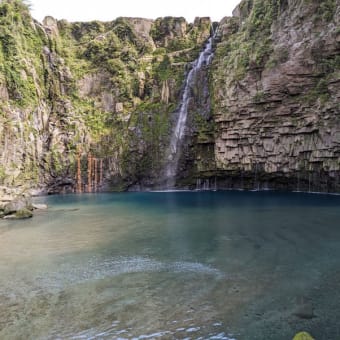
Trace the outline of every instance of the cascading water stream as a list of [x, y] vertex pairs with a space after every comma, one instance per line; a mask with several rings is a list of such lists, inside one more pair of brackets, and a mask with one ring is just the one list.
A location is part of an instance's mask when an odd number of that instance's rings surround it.
[[209, 65], [213, 57], [213, 35], [208, 40], [203, 51], [200, 53], [198, 58], [193, 63], [193, 67], [186, 76], [183, 94], [181, 99], [178, 116], [174, 131], [173, 131], [167, 155], [167, 161], [165, 170], [166, 184], [167, 189], [173, 188], [175, 184], [175, 178], [181, 153], [181, 149], [186, 125], [189, 105], [192, 98], [192, 92], [191, 90], [196, 81], [197, 73], [205, 66]]

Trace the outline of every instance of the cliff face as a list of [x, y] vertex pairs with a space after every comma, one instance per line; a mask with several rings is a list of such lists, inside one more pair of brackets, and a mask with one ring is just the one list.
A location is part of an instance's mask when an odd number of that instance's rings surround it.
[[295, 190], [340, 191], [340, 32], [339, 28], [340, 12], [339, 2], [334, 0], [279, 0], [245, 0], [234, 10], [234, 17], [223, 19], [219, 29], [220, 42], [218, 43], [212, 76], [214, 111], [216, 126], [215, 155], [219, 184], [225, 186], [239, 186], [251, 188], [289, 188]]
[[[19, 187], [22, 192], [29, 188], [50, 192], [101, 189], [121, 190], [154, 187], [160, 183], [170, 136], [176, 119], [185, 77], [211, 31], [211, 21], [207, 18], [199, 18], [191, 25], [182, 18], [169, 17], [152, 20], [137, 18], [119, 18], [111, 22], [70, 23], [47, 17], [41, 25], [31, 18], [28, 8], [19, 0], [3, 0], [0, 4], [0, 187]], [[233, 17], [223, 19], [217, 30], [215, 42], [216, 49], [213, 65], [202, 67], [191, 87], [192, 98], [189, 104], [188, 121], [177, 177], [178, 186], [205, 188], [210, 187], [278, 188], [305, 190], [340, 191], [340, 112], [339, 103], [340, 61], [339, 0], [243, 0], [235, 10]]]
[[154, 21], [137, 18], [119, 18], [111, 22], [70, 23], [47, 17], [42, 24], [33, 20], [26, 5], [19, 0], [7, 0], [0, 3], [0, 97], [1, 105], [0, 128], [0, 185], [22, 187], [23, 191], [30, 188], [52, 192], [75, 189], [78, 183], [78, 190], [88, 190], [88, 181], [94, 181], [99, 172], [99, 163], [103, 170], [101, 181], [102, 188], [123, 189], [155, 182], [161, 169], [173, 119], [173, 113], [178, 103], [187, 64], [196, 58], [203, 43], [210, 34], [210, 19], [198, 18], [193, 24], [189, 24], [182, 18], [161, 18]]
[[0, 100], [1, 105], [0, 126], [0, 185], [20, 187], [23, 192], [29, 188], [38, 188], [58, 184], [72, 184], [73, 176], [73, 154], [76, 144], [86, 139], [86, 127], [82, 118], [72, 104], [70, 96], [72, 85], [72, 75], [64, 61], [55, 51], [52, 32], [48, 32], [45, 28], [32, 19], [25, 5], [19, 1], [1, 1], [0, 8]]

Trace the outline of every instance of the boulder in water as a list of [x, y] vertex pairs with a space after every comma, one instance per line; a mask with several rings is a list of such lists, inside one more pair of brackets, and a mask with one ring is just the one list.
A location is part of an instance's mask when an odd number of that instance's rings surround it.
[[3, 218], [8, 219], [22, 219], [31, 218], [33, 215], [32, 211], [26, 208], [22, 208], [24, 209], [17, 210], [15, 213], [8, 215], [7, 215]]
[[18, 219], [32, 217], [33, 206], [32, 204], [30, 195], [28, 193], [17, 188], [0, 187], [0, 218], [11, 218]]
[[9, 215], [17, 212], [24, 209], [31, 210], [33, 209], [32, 204], [29, 198], [25, 197], [17, 197], [10, 202], [5, 205], [3, 209], [4, 213], [4, 215]]
[[316, 340], [308, 333], [303, 331], [298, 333], [294, 336], [293, 340]]
[[40, 210], [44, 210], [48, 208], [46, 204], [39, 204], [33, 203], [32, 205], [33, 209]]

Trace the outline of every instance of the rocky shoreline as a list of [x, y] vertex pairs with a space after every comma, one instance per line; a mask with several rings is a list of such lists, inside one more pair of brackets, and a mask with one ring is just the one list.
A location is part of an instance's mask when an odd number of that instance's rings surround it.
[[21, 219], [32, 218], [34, 210], [41, 209], [47, 209], [47, 206], [43, 204], [36, 204], [32, 203], [32, 199], [31, 195], [29, 191], [18, 188], [11, 188], [2, 186], [0, 189], [0, 218], [7, 219]]

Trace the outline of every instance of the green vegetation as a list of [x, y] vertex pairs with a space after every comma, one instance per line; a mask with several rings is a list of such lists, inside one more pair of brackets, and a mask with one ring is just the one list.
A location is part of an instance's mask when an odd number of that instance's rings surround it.
[[[264, 69], [272, 69], [289, 60], [289, 50], [284, 46], [279, 46], [273, 47], [272, 35], [271, 31], [273, 22], [277, 19], [282, 9], [282, 1], [278, 0], [243, 0], [239, 6], [240, 18], [229, 18], [224, 24], [228, 29], [229, 34], [223, 38], [221, 42], [217, 45], [216, 56], [213, 67], [212, 74], [214, 74], [213, 81], [216, 81], [216, 89], [227, 80], [231, 85], [240, 82], [248, 75], [259, 76]], [[314, 102], [319, 98], [322, 104], [329, 99], [329, 92], [327, 88], [327, 80], [331, 79], [334, 73], [339, 70], [339, 58], [336, 54], [326, 59], [323, 56], [324, 45], [321, 39], [318, 46], [314, 44], [312, 51], [312, 55], [316, 63], [316, 78], [322, 78], [303, 98], [309, 102]], [[305, 0], [316, 9], [315, 15], [318, 20], [331, 21], [334, 17], [336, 6], [336, 1], [332, 0], [325, 0], [319, 1]], [[263, 96], [260, 90], [253, 99], [254, 103], [262, 102]]]
[[33, 28], [28, 6], [19, 0], [5, 0], [0, 3], [0, 73], [4, 75], [5, 80], [10, 100], [17, 105], [24, 107], [30, 106], [31, 107], [37, 104], [38, 99], [36, 88], [42, 80], [43, 72], [39, 56], [43, 46], [41, 38]]
[[317, 10], [317, 14], [320, 18], [321, 16], [323, 20], [328, 22], [332, 20], [334, 17], [336, 10], [336, 0], [321, 0], [319, 6]]
[[[23, 138], [28, 141], [31, 135], [38, 136], [44, 134], [43, 159], [36, 163], [32, 161], [33, 150], [23, 150], [21, 168], [22, 174], [17, 176], [15, 180], [28, 181], [38, 181], [43, 169], [54, 178], [72, 177], [75, 171], [74, 160], [79, 146], [85, 154], [89, 150], [96, 156], [117, 160], [118, 170], [124, 182], [138, 182], [143, 178], [156, 177], [161, 170], [172, 122], [172, 114], [178, 104], [185, 74], [188, 70], [188, 63], [196, 58], [203, 43], [210, 34], [210, 22], [203, 19], [188, 25], [183, 18], [169, 18], [157, 19], [151, 27], [150, 35], [153, 40], [145, 41], [145, 32], [139, 32], [132, 19], [120, 18], [110, 22], [69, 23], [65, 21], [44, 23], [48, 26], [45, 33], [43, 28], [31, 22], [25, 5], [15, 14], [14, 1], [8, 1], [9, 7], [1, 12], [7, 20], [14, 18], [9, 30], [1, 30], [1, 74], [6, 83], [12, 107], [24, 109], [20, 116], [30, 121], [23, 127], [13, 127], [13, 133], [9, 138], [17, 138], [24, 129]], [[256, 2], [250, 4], [254, 10], [247, 29], [243, 28], [237, 33], [238, 39], [230, 40], [227, 47], [240, 80], [249, 68], [263, 67], [271, 51], [271, 40], [267, 37], [258, 43], [257, 34], [250, 29], [254, 26], [265, 37], [270, 27], [269, 9]], [[212, 120], [196, 112], [193, 123], [198, 143], [208, 143], [212, 141], [215, 127]], [[45, 115], [43, 127], [36, 123], [40, 118], [37, 113]], [[236, 32], [237, 25], [234, 20], [233, 24]]]
[[17, 219], [22, 219], [29, 218], [33, 217], [33, 212], [28, 209], [25, 208], [18, 210], [14, 215], [12, 218]]
[[307, 103], [312, 104], [319, 100], [320, 104], [325, 104], [330, 98], [330, 93], [328, 89], [328, 82], [326, 78], [321, 78], [316, 84], [315, 86], [310, 89], [307, 93], [302, 96], [302, 100]]
[[[90, 148], [94, 155], [119, 158], [121, 174], [133, 182], [143, 177], [147, 177], [160, 170], [169, 136], [169, 117], [177, 105], [187, 63], [196, 58], [203, 42], [210, 35], [210, 22], [199, 21], [192, 25], [188, 25], [183, 18], [169, 18], [157, 19], [151, 28], [150, 35], [154, 39], [155, 47], [135, 28], [133, 19], [119, 18], [111, 22], [69, 23], [63, 21], [58, 23], [59, 33], [56, 44], [58, 52], [72, 70], [74, 90], [71, 94], [73, 107], [82, 118], [91, 136], [92, 142]], [[95, 77], [96, 86], [91, 88], [93, 82], [88, 76]], [[79, 90], [79, 83], [90, 90]], [[167, 87], [166, 99], [164, 99], [163, 86]], [[103, 92], [107, 98], [107, 106], [103, 101]]]
[[[17, 151], [0, 170], [0, 180], [5, 179], [8, 168], [13, 175], [9, 182], [39, 182], [42, 173], [55, 178], [74, 177], [76, 155], [79, 149], [84, 153], [91, 151], [94, 156], [117, 160], [117, 171], [122, 177], [123, 185], [145, 178], [159, 176], [172, 124], [171, 116], [178, 104], [188, 63], [194, 61], [210, 33], [210, 21], [206, 19], [196, 20], [194, 24], [189, 24], [182, 18], [159, 18], [152, 24], [149, 38], [132, 18], [119, 18], [110, 22], [93, 21], [88, 23], [60, 21], [49, 18], [44, 21], [44, 27], [31, 19], [28, 6], [20, 0], [3, 0], [0, 5], [0, 83], [8, 93], [8, 110], [4, 110], [0, 120], [12, 122], [4, 137], [8, 142], [19, 138], [25, 146], [22, 151]], [[25, 144], [29, 140], [35, 142]]]
[[253, 99], [254, 103], [258, 104], [262, 102], [264, 100], [265, 96], [264, 92], [262, 91], [258, 91], [255, 95]]
[[280, 48], [276, 48], [270, 56], [270, 57], [266, 65], [266, 68], [274, 68], [280, 64], [285, 63], [289, 58], [289, 50], [285, 47], [278, 47]]
[[263, 69], [273, 50], [270, 30], [273, 22], [278, 15], [280, 0], [245, 0], [240, 5], [240, 10], [242, 17], [243, 22], [239, 24], [239, 28], [236, 32], [237, 18], [231, 18], [228, 24], [232, 28], [235, 33], [231, 35], [217, 47], [216, 56], [216, 60], [222, 60], [222, 66], [228, 74], [233, 74], [236, 81], [243, 79], [249, 69]]
[[314, 340], [314, 339], [309, 333], [305, 332], [301, 332], [297, 333], [294, 337], [293, 340]]

